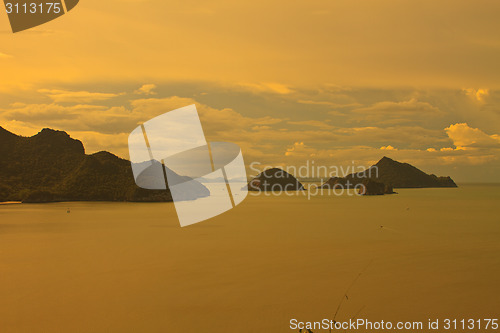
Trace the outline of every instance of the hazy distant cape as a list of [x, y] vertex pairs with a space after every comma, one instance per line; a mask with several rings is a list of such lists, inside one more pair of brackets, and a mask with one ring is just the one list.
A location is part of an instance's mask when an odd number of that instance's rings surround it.
[[[0, 201], [46, 202], [63, 201], [172, 201], [170, 190], [148, 190], [140, 188], [135, 184], [130, 162], [105, 151], [86, 156], [84, 147], [81, 141], [73, 139], [65, 132], [46, 129], [31, 137], [22, 137], [14, 134], [0, 127]], [[200, 183], [194, 183], [192, 191], [186, 194], [186, 200], [193, 199], [203, 196], [210, 195], [208, 189]], [[185, 178], [177, 175], [170, 170], [176, 177]]]
[[418, 188], [441, 187], [457, 187], [456, 183], [449, 177], [441, 177], [431, 174], [430, 175], [407, 163], [403, 163], [396, 161], [384, 156], [382, 159], [373, 166], [363, 172], [355, 173], [349, 175], [345, 177], [334, 177], [329, 179], [326, 183], [321, 186], [324, 188], [333, 188], [336, 184], [343, 185], [349, 184], [352, 186], [362, 183], [368, 179], [374, 181], [384, 184], [390, 188]]

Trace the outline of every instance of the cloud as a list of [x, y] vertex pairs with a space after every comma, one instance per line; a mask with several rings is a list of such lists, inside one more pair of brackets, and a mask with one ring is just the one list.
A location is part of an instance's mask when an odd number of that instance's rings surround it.
[[498, 155], [490, 154], [485, 155], [456, 155], [442, 156], [438, 158], [441, 163], [445, 165], [466, 165], [479, 166], [498, 161]]
[[445, 114], [437, 107], [427, 102], [418, 101], [415, 97], [408, 100], [399, 102], [389, 101], [377, 102], [370, 106], [362, 107], [351, 110], [351, 120], [361, 122], [369, 122], [373, 124], [386, 125], [393, 125], [407, 123], [420, 123], [429, 122], [430, 119], [443, 116]]
[[51, 104], [26, 104], [16, 103], [10, 108], [4, 109], [0, 109], [0, 122], [16, 120], [30, 125], [30, 127], [39, 126], [39, 128], [48, 127], [68, 131], [91, 131], [100, 132], [106, 134], [115, 134], [129, 131], [134, 128], [141, 117], [142, 116], [123, 107], [110, 107], [95, 105], [90, 105], [80, 104], [68, 106], [53, 103]]
[[150, 119], [147, 117], [153, 117], [178, 108], [193, 104], [195, 104], [205, 129], [209, 132], [222, 134], [238, 130], [249, 130], [257, 126], [268, 126], [283, 122], [283, 119], [275, 118], [269, 116], [259, 117], [248, 117], [244, 116], [230, 108], [225, 108], [219, 109], [211, 107], [205, 104], [200, 103], [193, 99], [175, 96], [166, 98], [158, 98], [138, 99], [130, 102], [135, 112], [145, 115], [145, 120]]
[[316, 154], [316, 149], [309, 147], [308, 147], [303, 143], [305, 142], [295, 142], [292, 146], [286, 149], [285, 156], [290, 156], [295, 155], [295, 156], [299, 155], [303, 157], [314, 157]]
[[467, 123], [457, 123], [446, 128], [445, 129], [446, 133], [453, 142], [457, 149], [464, 148], [480, 148], [493, 147], [500, 148], [500, 135], [497, 134], [489, 135], [477, 128], [469, 127]]
[[440, 113], [440, 110], [432, 105], [426, 102], [419, 102], [417, 99], [413, 98], [407, 101], [398, 102], [388, 101], [380, 102], [376, 103], [372, 106], [354, 109], [352, 112], [356, 113], [365, 114], [390, 115], [413, 114], [421, 115], [424, 114], [433, 114]]
[[261, 92], [268, 93], [284, 94], [284, 95], [292, 93], [294, 91], [288, 86], [283, 84], [271, 82], [266, 82], [268, 83], [241, 83], [240, 86], [254, 92], [261, 93]]
[[5, 59], [12, 58], [12, 57], [11, 55], [0, 52], [0, 59]]
[[264, 126], [256, 126], [252, 127], [252, 130], [257, 131], [261, 131], [268, 130], [272, 129], [272, 127], [267, 125], [262, 125]]
[[467, 89], [463, 89], [463, 91], [465, 94], [473, 99], [478, 102], [484, 102], [484, 97], [488, 96], [489, 94], [489, 89], [483, 89], [465, 88]]
[[[306, 138], [298, 133], [288, 133], [291, 137], [301, 139], [292, 145], [285, 148], [284, 152], [287, 164], [300, 164], [307, 159], [313, 159], [319, 164], [349, 164], [349, 159], [354, 159], [358, 165], [369, 165], [375, 163], [381, 156], [381, 150], [395, 159], [408, 162], [415, 165], [430, 166], [448, 165], [461, 166], [478, 166], [492, 163], [500, 159], [499, 135], [488, 135], [477, 129], [473, 129], [464, 124], [455, 124], [441, 132], [445, 136], [436, 134], [430, 137], [431, 131], [424, 133], [421, 128], [395, 127], [390, 129], [373, 127], [351, 128], [336, 128], [330, 136], [332, 140], [339, 147], [319, 145], [320, 133]], [[392, 144], [374, 147], [374, 143], [382, 139], [391, 142], [399, 141], [407, 148], [395, 148]], [[411, 148], [407, 143], [412, 140], [426, 142], [422, 148]], [[426, 148], [425, 144], [439, 144], [442, 148]], [[450, 139], [459, 146], [451, 147], [445, 146]], [[486, 143], [495, 145], [495, 147], [486, 147]], [[480, 143], [483, 148], [478, 148]], [[303, 143], [308, 141], [308, 145]]]
[[9, 120], [16, 120], [30, 122], [58, 120], [58, 121], [72, 119], [76, 119], [79, 115], [91, 113], [95, 111], [101, 111], [107, 108], [106, 107], [94, 105], [83, 105], [63, 106], [56, 104], [35, 104], [13, 103], [9, 109], [2, 109], [2, 117]]
[[471, 165], [476, 166], [483, 165], [500, 160], [500, 136], [496, 134], [489, 135], [477, 128], [472, 128], [466, 123], [456, 123], [444, 129], [444, 130], [455, 147], [443, 147], [437, 149], [433, 147], [426, 149], [426, 152], [432, 155], [440, 163], [446, 165]]
[[287, 121], [287, 124], [294, 125], [306, 126], [311, 127], [322, 129], [333, 129], [334, 127], [327, 123], [331, 120], [320, 121], [316, 120], [305, 120], [303, 121]]
[[123, 94], [117, 93], [102, 93], [83, 91], [70, 91], [66, 90], [46, 89], [41, 89], [37, 91], [47, 96], [57, 103], [88, 103], [96, 101], [102, 101], [117, 97]]
[[333, 108], [343, 108], [356, 107], [360, 107], [362, 104], [354, 102], [343, 104], [344, 103], [339, 103], [328, 101], [303, 100], [302, 99], [297, 101], [298, 103], [303, 104], [310, 105], [323, 106], [327, 106]]
[[154, 84], [144, 84], [138, 89], [134, 92], [135, 94], [144, 95], [156, 95], [156, 92], [152, 91], [154, 90], [158, 87]]
[[[335, 118], [328, 113], [332, 111], [331, 103], [322, 103], [331, 100], [334, 104], [336, 97], [329, 92], [322, 94], [316, 90], [295, 90], [289, 97], [274, 93], [264, 96], [236, 89], [237, 104], [230, 98], [225, 100], [218, 98], [224, 94], [212, 87], [209, 97], [192, 98], [175, 96], [161, 97], [140, 94], [130, 101], [120, 97], [110, 101], [110, 94], [95, 92], [63, 90], [40, 90], [44, 95], [36, 94], [28, 95], [28, 91], [36, 92], [35, 87], [16, 92], [0, 92], [4, 106], [0, 105], [0, 125], [12, 129], [17, 133], [31, 135], [46, 127], [64, 130], [83, 141], [89, 152], [107, 150], [127, 158], [127, 135], [138, 124], [169, 111], [192, 104], [197, 106], [208, 141], [226, 141], [238, 143], [242, 148], [247, 164], [256, 161], [272, 164], [302, 165], [305, 160], [313, 160], [322, 165], [352, 164], [352, 160], [361, 165], [369, 165], [376, 162], [384, 155], [420, 166], [436, 167], [445, 174], [450, 167], [459, 168], [465, 165], [493, 168], [500, 155], [499, 134], [488, 134], [482, 124], [477, 125], [482, 129], [470, 127], [466, 122], [468, 116], [477, 117], [477, 113], [470, 111], [490, 105], [494, 108], [496, 101], [496, 91], [491, 91], [486, 105], [467, 101], [467, 96], [460, 90], [455, 90], [444, 95], [394, 91], [341, 91], [354, 96], [347, 96], [342, 101], [350, 102], [358, 100], [366, 106], [352, 111], [342, 110], [344, 117]], [[457, 105], [463, 105], [465, 112], [458, 114], [449, 113], [437, 123], [435, 115], [442, 115], [447, 105], [454, 110]], [[107, 102], [94, 105], [95, 97]], [[126, 87], [118, 88], [114, 91], [127, 91]], [[301, 104], [301, 100], [318, 102]], [[92, 102], [70, 102], [78, 99]], [[201, 86], [198, 91], [206, 91], [207, 87]], [[47, 96], [52, 96], [52, 101], [47, 102]], [[192, 96], [200, 96], [195, 90]], [[448, 121], [454, 118], [462, 122]], [[397, 123], [403, 120], [409, 124]], [[430, 124], [422, 124], [427, 119]], [[303, 105], [318, 105], [309, 107]]]

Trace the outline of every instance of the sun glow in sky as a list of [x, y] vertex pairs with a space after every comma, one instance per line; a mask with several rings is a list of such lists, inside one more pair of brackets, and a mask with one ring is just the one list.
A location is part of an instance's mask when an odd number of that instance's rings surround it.
[[308, 159], [324, 164], [345, 164], [353, 160], [360, 164], [369, 165], [385, 155], [412, 163], [426, 171], [455, 177], [459, 181], [500, 181], [497, 171], [500, 164], [500, 36], [500, 3], [493, 1], [300, 1], [238, 1], [84, 0], [67, 15], [31, 30], [12, 35], [6, 14], [0, 14], [0, 126], [19, 134], [31, 135], [46, 127], [64, 130], [85, 143], [88, 153], [105, 149], [127, 158], [127, 135], [137, 124], [172, 109], [194, 103], [198, 105], [208, 140], [240, 143], [246, 160], [276, 165], [285, 163], [299, 165]]

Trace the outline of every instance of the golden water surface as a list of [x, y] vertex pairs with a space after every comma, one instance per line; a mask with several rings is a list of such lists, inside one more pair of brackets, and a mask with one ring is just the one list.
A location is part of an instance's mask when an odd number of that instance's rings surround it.
[[345, 320], [355, 316], [371, 320], [427, 322], [428, 318], [477, 319], [500, 317], [500, 185], [465, 185], [455, 189], [398, 189], [399, 195], [374, 197], [322, 196], [308, 198], [302, 195], [286, 196], [250, 196], [238, 207], [216, 218], [180, 229], [173, 204], [105, 203], [73, 203], [0, 205], [0, 332], [291, 332], [289, 320], [311, 321], [332, 318], [343, 296], [351, 285], [335, 319]]

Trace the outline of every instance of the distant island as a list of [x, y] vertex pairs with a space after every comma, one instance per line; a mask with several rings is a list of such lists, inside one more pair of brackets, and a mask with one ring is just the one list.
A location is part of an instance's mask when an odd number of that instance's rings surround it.
[[[81, 141], [73, 139], [65, 132], [45, 128], [37, 134], [31, 137], [24, 137], [16, 135], [0, 127], [0, 201], [21, 201], [27, 203], [71, 201], [119, 201], [142, 202], [165, 202], [172, 201], [170, 190], [149, 190], [138, 187], [135, 183], [130, 162], [104, 151], [89, 155], [85, 154], [85, 150]], [[209, 195], [208, 189], [198, 182], [192, 192], [186, 194], [186, 200]]]
[[[141, 202], [167, 202], [173, 200], [167, 184], [167, 190], [149, 190], [138, 187], [135, 183], [130, 162], [105, 151], [87, 155], [81, 141], [72, 138], [65, 132], [45, 128], [32, 137], [22, 137], [0, 128], [0, 202], [14, 201], [28, 203], [72, 201], [118, 201]], [[319, 187], [323, 189], [352, 188], [359, 184], [364, 185], [360, 191], [364, 195], [378, 195], [394, 193], [393, 188], [458, 187], [450, 177], [441, 177], [430, 175], [407, 163], [398, 162], [384, 156], [380, 161], [365, 171], [351, 174], [345, 177], [333, 177]], [[272, 191], [276, 189], [295, 191], [305, 189], [303, 185], [292, 175], [279, 168], [273, 168], [264, 171], [249, 182], [247, 186], [249, 191]], [[193, 182], [191, 187], [185, 194], [185, 200], [191, 200], [210, 195], [209, 190], [200, 182]], [[168, 169], [169, 179], [185, 181], [187, 177], [179, 175]]]
[[277, 168], [274, 168], [265, 170], [248, 183], [247, 187], [249, 191], [291, 191], [304, 190], [304, 186], [292, 175], [281, 169]]
[[[419, 188], [442, 187], [457, 187], [456, 183], [449, 177], [439, 177], [432, 174], [430, 175], [407, 163], [403, 163], [396, 161], [384, 156], [379, 162], [362, 172], [354, 173], [344, 177], [333, 177], [318, 187], [321, 189], [358, 189], [361, 195], [378, 195], [391, 194], [395, 193], [393, 188]], [[264, 171], [257, 176], [248, 183], [248, 189], [251, 191], [267, 191], [288, 190], [304, 190], [304, 186], [292, 175], [279, 168], [273, 168]]]
[[331, 178], [321, 186], [324, 188], [332, 188], [337, 185], [348, 186], [353, 186], [363, 183], [363, 181], [370, 180], [383, 184], [388, 188], [385, 190], [389, 191], [393, 188], [421, 188], [444, 187], [457, 187], [456, 183], [449, 177], [441, 177], [431, 174], [430, 175], [407, 163], [402, 163], [384, 156], [382, 159], [365, 171], [351, 174], [345, 177], [335, 177]]

